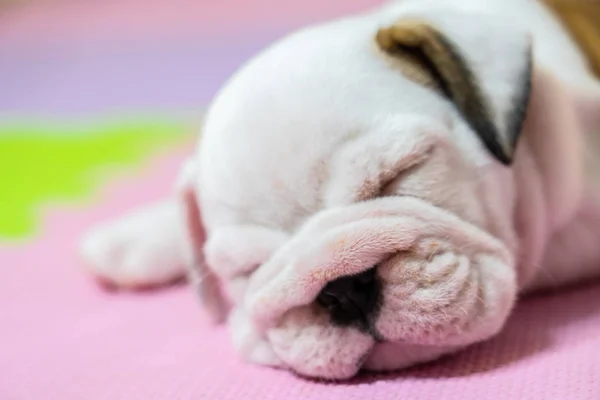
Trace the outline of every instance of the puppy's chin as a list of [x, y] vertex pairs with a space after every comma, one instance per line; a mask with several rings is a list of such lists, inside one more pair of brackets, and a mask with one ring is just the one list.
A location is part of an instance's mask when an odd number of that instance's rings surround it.
[[333, 325], [327, 316], [316, 306], [306, 306], [289, 311], [280, 325], [268, 332], [268, 340], [272, 350], [281, 360], [285, 367], [300, 375], [313, 378], [337, 380], [345, 380], [353, 377], [361, 370], [377, 372], [390, 372], [435, 360], [441, 356], [460, 350], [462, 346], [446, 346], [424, 345], [401, 342], [376, 341], [369, 335], [352, 327], [341, 327]]
[[376, 341], [369, 335], [353, 327], [342, 327], [333, 325], [326, 314], [316, 304], [291, 310], [285, 316], [281, 324], [269, 331], [268, 340], [273, 351], [281, 360], [285, 367], [302, 376], [324, 379], [341, 380], [352, 378], [361, 370], [377, 372], [389, 372], [432, 361], [440, 357], [461, 350], [464, 346], [447, 346], [425, 345], [403, 342]]
[[355, 328], [334, 326], [325, 311], [315, 304], [291, 309], [283, 318], [280, 324], [268, 331], [268, 338], [273, 350], [287, 366], [300, 375], [336, 380], [352, 378], [360, 369], [364, 361], [370, 353], [375, 341], [371, 336]]
[[372, 336], [357, 328], [336, 326], [317, 304], [291, 309], [284, 317], [281, 323], [269, 331], [267, 337], [272, 351], [280, 359], [283, 366], [302, 376], [321, 379], [342, 380], [352, 378], [361, 370], [377, 372], [390, 372], [435, 360], [439, 357], [459, 350], [465, 346], [448, 346], [422, 345], [405, 342], [376, 341]]

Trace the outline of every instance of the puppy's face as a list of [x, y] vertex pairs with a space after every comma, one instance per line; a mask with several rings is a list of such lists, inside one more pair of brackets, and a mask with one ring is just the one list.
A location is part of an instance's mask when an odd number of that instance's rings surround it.
[[217, 97], [208, 115], [199, 154], [200, 172], [199, 195], [208, 236], [205, 251], [207, 262], [224, 283], [235, 301], [230, 323], [236, 347], [251, 361], [282, 366], [305, 375], [339, 379], [352, 376], [361, 368], [388, 370], [424, 361], [491, 336], [500, 329], [515, 299], [514, 239], [511, 163], [528, 100], [531, 57], [528, 38], [497, 21], [445, 12], [402, 15], [369, 15], [303, 31], [273, 46], [242, 69]]

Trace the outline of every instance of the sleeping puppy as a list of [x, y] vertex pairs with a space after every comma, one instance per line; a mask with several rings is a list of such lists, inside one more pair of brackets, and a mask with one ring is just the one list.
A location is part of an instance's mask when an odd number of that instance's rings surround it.
[[189, 274], [205, 308], [216, 321], [227, 320], [236, 350], [249, 362], [290, 369], [301, 375], [333, 379], [350, 378], [361, 369], [381, 371], [392, 370], [428, 361], [492, 337], [501, 330], [519, 294], [600, 276], [600, 159], [593, 154], [600, 151], [600, 84], [588, 69], [585, 58], [560, 24], [541, 3], [529, 0], [407, 0], [394, 2], [368, 13], [305, 29], [278, 42], [247, 63], [220, 91], [206, 115], [199, 147], [182, 170], [175, 196], [94, 229], [83, 242], [82, 253], [90, 272], [121, 287], [160, 285]]

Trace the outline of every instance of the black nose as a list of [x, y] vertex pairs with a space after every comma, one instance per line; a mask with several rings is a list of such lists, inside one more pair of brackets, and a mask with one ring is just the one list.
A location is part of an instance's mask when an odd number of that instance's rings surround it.
[[375, 267], [357, 275], [342, 277], [328, 283], [322, 290], [317, 298], [317, 303], [327, 310], [331, 317], [333, 323], [342, 326], [355, 326], [364, 330], [369, 330], [370, 323], [379, 306], [381, 294], [381, 285], [377, 277]]

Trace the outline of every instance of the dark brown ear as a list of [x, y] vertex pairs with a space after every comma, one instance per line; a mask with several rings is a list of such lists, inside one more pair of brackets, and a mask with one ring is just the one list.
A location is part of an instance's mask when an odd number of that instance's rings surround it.
[[492, 155], [506, 166], [511, 164], [526, 113], [530, 92], [532, 68], [531, 44], [528, 35], [505, 25], [500, 21], [486, 17], [459, 15], [450, 12], [403, 19], [388, 27], [380, 29], [376, 36], [376, 42], [381, 49], [391, 55], [408, 52], [419, 55], [443, 92], [453, 103], [472, 129], [476, 132]]

